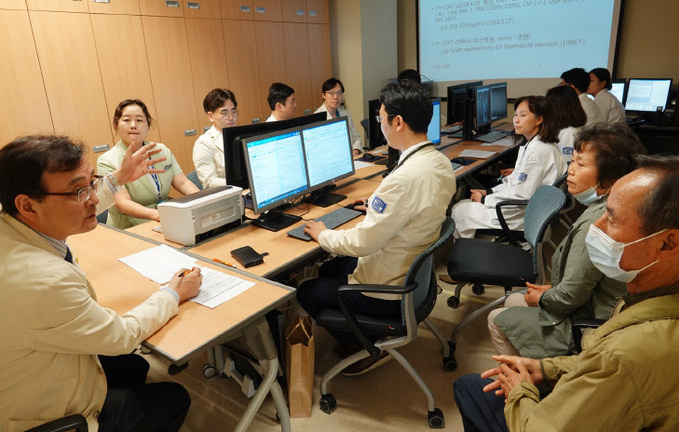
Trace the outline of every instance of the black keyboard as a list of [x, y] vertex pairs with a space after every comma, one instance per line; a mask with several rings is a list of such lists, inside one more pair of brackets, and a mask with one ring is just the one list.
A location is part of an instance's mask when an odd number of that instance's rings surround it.
[[[341, 207], [314, 220], [317, 222], [323, 222], [328, 229], [333, 229], [363, 214], [357, 210]], [[310, 236], [303, 231], [307, 224], [304, 224], [287, 232], [289, 236], [306, 241], [313, 240]]]
[[492, 131], [487, 134], [479, 136], [476, 137], [475, 140], [490, 143], [497, 141], [505, 137], [507, 135], [503, 132], [497, 131]]
[[452, 126], [450, 127], [441, 129], [441, 133], [444, 134], [451, 134], [457, 132], [461, 130], [461, 127], [459, 126]]

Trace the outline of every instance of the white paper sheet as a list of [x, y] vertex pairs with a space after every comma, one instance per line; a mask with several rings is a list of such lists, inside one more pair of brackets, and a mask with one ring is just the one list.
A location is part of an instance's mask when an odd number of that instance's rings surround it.
[[201, 268], [201, 272], [203, 279], [199, 294], [190, 300], [203, 305], [212, 308], [216, 307], [223, 303], [240, 294], [255, 285], [255, 283], [208, 268]]
[[468, 149], [464, 149], [460, 154], [461, 157], [467, 157], [481, 159], [485, 159], [494, 155], [496, 152], [480, 150]]
[[167, 284], [176, 272], [183, 268], [191, 269], [195, 264], [196, 260], [166, 245], [161, 245], [124, 257], [118, 259], [120, 261], [157, 283], [162, 284]]

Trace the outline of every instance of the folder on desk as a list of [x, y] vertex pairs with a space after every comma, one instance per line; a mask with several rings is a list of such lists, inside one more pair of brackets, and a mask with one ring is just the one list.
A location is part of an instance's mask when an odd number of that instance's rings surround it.
[[468, 149], [464, 149], [460, 154], [461, 157], [466, 157], [480, 159], [486, 159], [496, 154], [496, 152], [490, 151], [480, 150]]

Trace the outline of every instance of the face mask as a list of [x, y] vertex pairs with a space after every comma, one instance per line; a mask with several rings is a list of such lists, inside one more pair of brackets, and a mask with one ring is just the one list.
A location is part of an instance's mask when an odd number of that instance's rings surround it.
[[601, 196], [598, 196], [595, 188], [600, 185], [596, 185], [587, 189], [586, 190], [576, 194], [573, 194], [573, 197], [579, 202], [584, 205], [588, 205], [598, 200]]
[[666, 231], [665, 229], [627, 244], [613, 240], [605, 233], [594, 225], [590, 225], [588, 233], [586, 237], [586, 244], [589, 255], [592, 262], [603, 274], [612, 279], [626, 283], [630, 282], [641, 272], [647, 269], [658, 262], [657, 260], [638, 270], [625, 270], [621, 269], [619, 264], [623, 254], [625, 247], [645, 240]]

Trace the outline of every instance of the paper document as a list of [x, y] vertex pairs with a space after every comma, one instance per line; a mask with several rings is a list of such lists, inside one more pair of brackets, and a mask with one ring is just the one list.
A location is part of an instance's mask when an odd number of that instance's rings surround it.
[[373, 164], [369, 162], [354, 160], [354, 166], [355, 170], [357, 170], [362, 168], [366, 168], [372, 166]]
[[203, 276], [202, 284], [198, 295], [190, 300], [210, 308], [216, 307], [245, 291], [255, 285], [255, 283], [208, 268], [201, 268], [201, 273]]
[[482, 146], [497, 146], [510, 147], [514, 145], [514, 140], [513, 136], [508, 136], [501, 139], [491, 143], [484, 143], [480, 145]]
[[490, 151], [478, 150], [468, 149], [464, 149], [460, 154], [461, 157], [467, 157], [479, 159], [485, 159], [492, 156], [496, 154], [496, 152]]
[[133, 269], [157, 283], [162, 284], [167, 284], [176, 272], [183, 268], [191, 269], [195, 264], [196, 260], [166, 245], [161, 245], [118, 259]]

